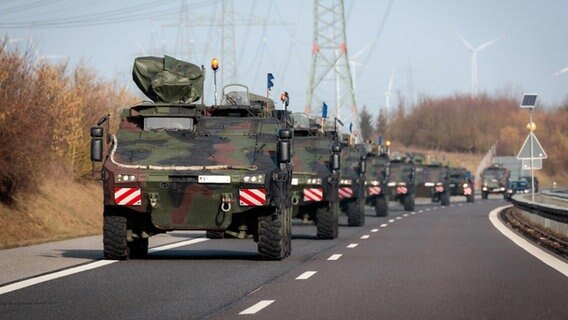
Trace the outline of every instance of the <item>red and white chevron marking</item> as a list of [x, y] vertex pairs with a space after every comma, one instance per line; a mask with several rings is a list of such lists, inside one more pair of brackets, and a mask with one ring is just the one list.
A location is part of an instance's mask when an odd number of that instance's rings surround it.
[[321, 188], [304, 188], [303, 192], [304, 196], [303, 201], [306, 202], [318, 202], [323, 200], [323, 189]]
[[339, 187], [338, 189], [339, 197], [340, 199], [344, 199], [353, 197], [353, 189], [350, 187]]
[[468, 187], [464, 188], [464, 195], [466, 195], [467, 196], [472, 194], [472, 189]]
[[266, 204], [266, 189], [261, 188], [259, 189], [239, 189], [239, 202], [240, 206], [262, 206]]
[[396, 194], [406, 194], [408, 191], [409, 190], [405, 187], [407, 186], [397, 186], [396, 190]]
[[381, 192], [381, 188], [377, 186], [372, 186], [374, 187], [369, 187], [368, 190], [368, 194], [371, 195], [379, 195]]
[[114, 188], [114, 197], [116, 205], [125, 206], [133, 206], [142, 204], [141, 199], [141, 192], [140, 188], [132, 188], [128, 187], [124, 188], [120, 188], [116, 187], [118, 188]]
[[444, 192], [444, 187], [442, 186], [436, 186], [435, 189], [435, 191], [439, 193]]

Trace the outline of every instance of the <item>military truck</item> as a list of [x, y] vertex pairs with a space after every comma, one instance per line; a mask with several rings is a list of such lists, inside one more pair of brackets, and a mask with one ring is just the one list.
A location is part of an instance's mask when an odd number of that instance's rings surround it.
[[354, 145], [349, 142], [351, 138], [349, 134], [344, 134], [341, 139], [342, 143], [341, 160], [341, 172], [338, 190], [341, 210], [348, 216], [348, 226], [363, 226], [365, 223], [365, 196], [366, 152], [362, 145]]
[[473, 176], [470, 171], [464, 168], [460, 167], [450, 167], [449, 170], [450, 196], [465, 196], [468, 203], [474, 202], [474, 189], [475, 189]]
[[389, 158], [387, 149], [380, 145], [369, 144], [365, 145], [366, 151], [367, 166], [366, 179], [366, 198], [365, 203], [370, 206], [374, 207], [376, 216], [379, 217], [384, 217], [388, 216], [388, 206], [389, 200], [387, 192], [388, 188], [389, 166]]
[[444, 206], [450, 205], [450, 194], [449, 173], [447, 168], [440, 163], [436, 162], [428, 164], [423, 164], [419, 166], [420, 170], [416, 170], [417, 174], [417, 188], [416, 197], [423, 197], [430, 198], [434, 202], [439, 202]]
[[389, 198], [399, 202], [403, 205], [405, 211], [414, 211], [415, 207], [416, 179], [416, 165], [413, 160], [409, 155], [404, 156], [399, 154], [395, 154], [390, 158], [389, 165], [390, 169], [389, 171], [388, 194]]
[[252, 106], [248, 101], [248, 90], [244, 85], [241, 92], [223, 90], [221, 104], [208, 106], [203, 104], [204, 68], [166, 56], [135, 58], [132, 77], [142, 92], [152, 100], [122, 110], [118, 131], [114, 135], [109, 132], [109, 116], [104, 116], [91, 131], [91, 157], [94, 174], [99, 175], [103, 182], [104, 206], [103, 246], [105, 259], [141, 258], [147, 255], [149, 236], [176, 230], [202, 230], [231, 233], [241, 238], [253, 238], [258, 244], [258, 254], [268, 259], [281, 260], [291, 254], [291, 217], [292, 213], [291, 192], [292, 170], [290, 149], [293, 132], [274, 117], [266, 117], [261, 105]]
[[313, 221], [317, 228], [317, 237], [323, 239], [332, 239], [337, 238], [340, 213], [338, 191], [341, 147], [333, 134], [324, 131], [318, 121], [304, 113], [294, 113], [294, 144], [292, 160], [294, 168], [292, 183], [292, 203], [294, 207], [293, 217], [299, 218], [306, 222]]
[[506, 188], [510, 179], [510, 170], [502, 166], [501, 164], [496, 163], [484, 169], [481, 174], [481, 185], [482, 199], [487, 199], [490, 193], [503, 194], [506, 190]]

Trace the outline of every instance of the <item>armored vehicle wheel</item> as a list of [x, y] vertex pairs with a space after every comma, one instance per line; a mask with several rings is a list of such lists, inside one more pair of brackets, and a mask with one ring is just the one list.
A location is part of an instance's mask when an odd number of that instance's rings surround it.
[[386, 198], [387, 197], [381, 196], [383, 197], [379, 197], [376, 199], [375, 208], [375, 212], [377, 217], [387, 217], [388, 215], [388, 202]]
[[148, 249], [149, 239], [147, 238], [134, 238], [133, 242], [128, 242], [128, 254], [129, 258], [135, 259], [140, 258], [144, 258], [146, 257], [148, 253]]
[[415, 209], [415, 202], [414, 195], [410, 194], [408, 194], [404, 197], [403, 202], [405, 212], [406, 211], [414, 211]]
[[488, 193], [486, 192], [482, 192], [482, 199], [488, 199]]
[[469, 203], [473, 203], [474, 201], [474, 196], [472, 193], [470, 196], [469, 194], [466, 198], [467, 202]]
[[207, 230], [206, 233], [206, 238], [211, 239], [223, 239], [225, 234], [224, 231], [213, 231]]
[[282, 260], [290, 254], [291, 248], [291, 224], [292, 208], [281, 210], [276, 208], [275, 213], [258, 217], [258, 252], [265, 257], [272, 260]]
[[124, 260], [128, 258], [128, 254], [127, 231], [127, 218], [123, 216], [111, 214], [110, 212], [104, 211], [103, 234], [103, 247], [104, 257], [107, 259], [120, 260]]
[[338, 237], [338, 229], [339, 221], [338, 214], [334, 214], [334, 205], [330, 202], [328, 206], [319, 207], [316, 212], [317, 228], [317, 237], [321, 239], [334, 239]]
[[440, 195], [441, 205], [444, 206], [449, 206], [450, 204], [450, 197], [449, 193], [445, 192]]
[[365, 215], [364, 204], [358, 199], [353, 200], [355, 201], [351, 201], [346, 204], [346, 211], [348, 218], [348, 226], [364, 226], [365, 222]]

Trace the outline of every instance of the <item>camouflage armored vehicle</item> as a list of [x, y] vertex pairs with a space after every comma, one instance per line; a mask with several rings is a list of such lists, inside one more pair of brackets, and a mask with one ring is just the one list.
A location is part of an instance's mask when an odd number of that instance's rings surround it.
[[349, 135], [344, 135], [343, 144], [341, 152], [341, 174], [338, 189], [341, 210], [348, 216], [348, 226], [363, 226], [365, 223], [365, 192], [366, 150], [360, 145], [352, 145], [345, 138], [349, 139]]
[[402, 156], [397, 154], [390, 158], [389, 168], [390, 167], [389, 171], [388, 194], [389, 198], [399, 202], [403, 205], [405, 211], [414, 211], [415, 207], [416, 179], [415, 181], [416, 171], [416, 165], [410, 156]]
[[448, 206], [450, 203], [450, 188], [448, 168], [439, 163], [433, 163], [425, 165], [420, 165], [420, 170], [417, 170], [417, 188], [416, 197], [422, 197], [431, 198], [433, 202], [439, 202], [444, 206]]
[[473, 177], [470, 171], [464, 168], [458, 167], [450, 167], [449, 170], [450, 196], [465, 196], [468, 203], [474, 202], [474, 184]]
[[388, 216], [388, 206], [389, 200], [387, 192], [388, 190], [389, 164], [389, 160], [388, 151], [379, 145], [366, 144], [366, 151], [367, 166], [366, 179], [366, 199], [365, 201], [367, 205], [374, 207], [376, 216], [379, 217], [384, 217]]
[[311, 118], [306, 113], [294, 113], [294, 144], [292, 160], [294, 168], [292, 183], [292, 203], [294, 207], [293, 216], [301, 219], [305, 222], [312, 221], [317, 225], [317, 238], [328, 239], [333, 239], [338, 236], [339, 214], [339, 204], [338, 191], [340, 156], [341, 148], [333, 135], [326, 134], [316, 120]]
[[489, 167], [484, 169], [481, 174], [481, 183], [482, 199], [487, 199], [489, 193], [504, 193], [510, 178], [510, 170], [506, 168], [499, 164], [494, 164]]
[[174, 230], [202, 230], [230, 233], [242, 238], [255, 238], [260, 255], [269, 259], [283, 259], [291, 253], [291, 190], [292, 172], [290, 149], [292, 130], [283, 128], [277, 118], [261, 116], [265, 113], [260, 106], [252, 107], [248, 101], [248, 89], [242, 85], [243, 92], [224, 91], [221, 105], [206, 106], [202, 103], [204, 70], [192, 64], [167, 57], [138, 57], [134, 64], [133, 77], [138, 86], [151, 100], [123, 110], [118, 131], [114, 135], [108, 132], [108, 117], [101, 119], [91, 131], [91, 161], [103, 162], [100, 171], [104, 194], [104, 226], [103, 230], [104, 256], [109, 259], [122, 259], [144, 257], [148, 250], [148, 237]]

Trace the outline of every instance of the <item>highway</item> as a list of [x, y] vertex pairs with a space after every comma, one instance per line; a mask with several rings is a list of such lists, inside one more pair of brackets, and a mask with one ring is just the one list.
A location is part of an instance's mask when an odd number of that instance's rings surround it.
[[[466, 204], [462, 198], [452, 198], [452, 206], [444, 207], [424, 201], [417, 204], [415, 212], [404, 212], [401, 207], [391, 202], [390, 217], [376, 218], [368, 208], [365, 227], [347, 227], [345, 215], [341, 217], [339, 238], [332, 240], [316, 240], [314, 226], [294, 222], [292, 256], [282, 261], [265, 261], [258, 258], [255, 242], [235, 239], [205, 240], [201, 232], [178, 232], [151, 239], [152, 249], [148, 259], [116, 262], [102, 260], [102, 237], [91, 237], [30, 247], [0, 251], [0, 319], [315, 319], [568, 319], [568, 274], [553, 268], [520, 247], [496, 229], [489, 217], [493, 209], [509, 205], [497, 197]], [[568, 266], [563, 260], [560, 268]]]

